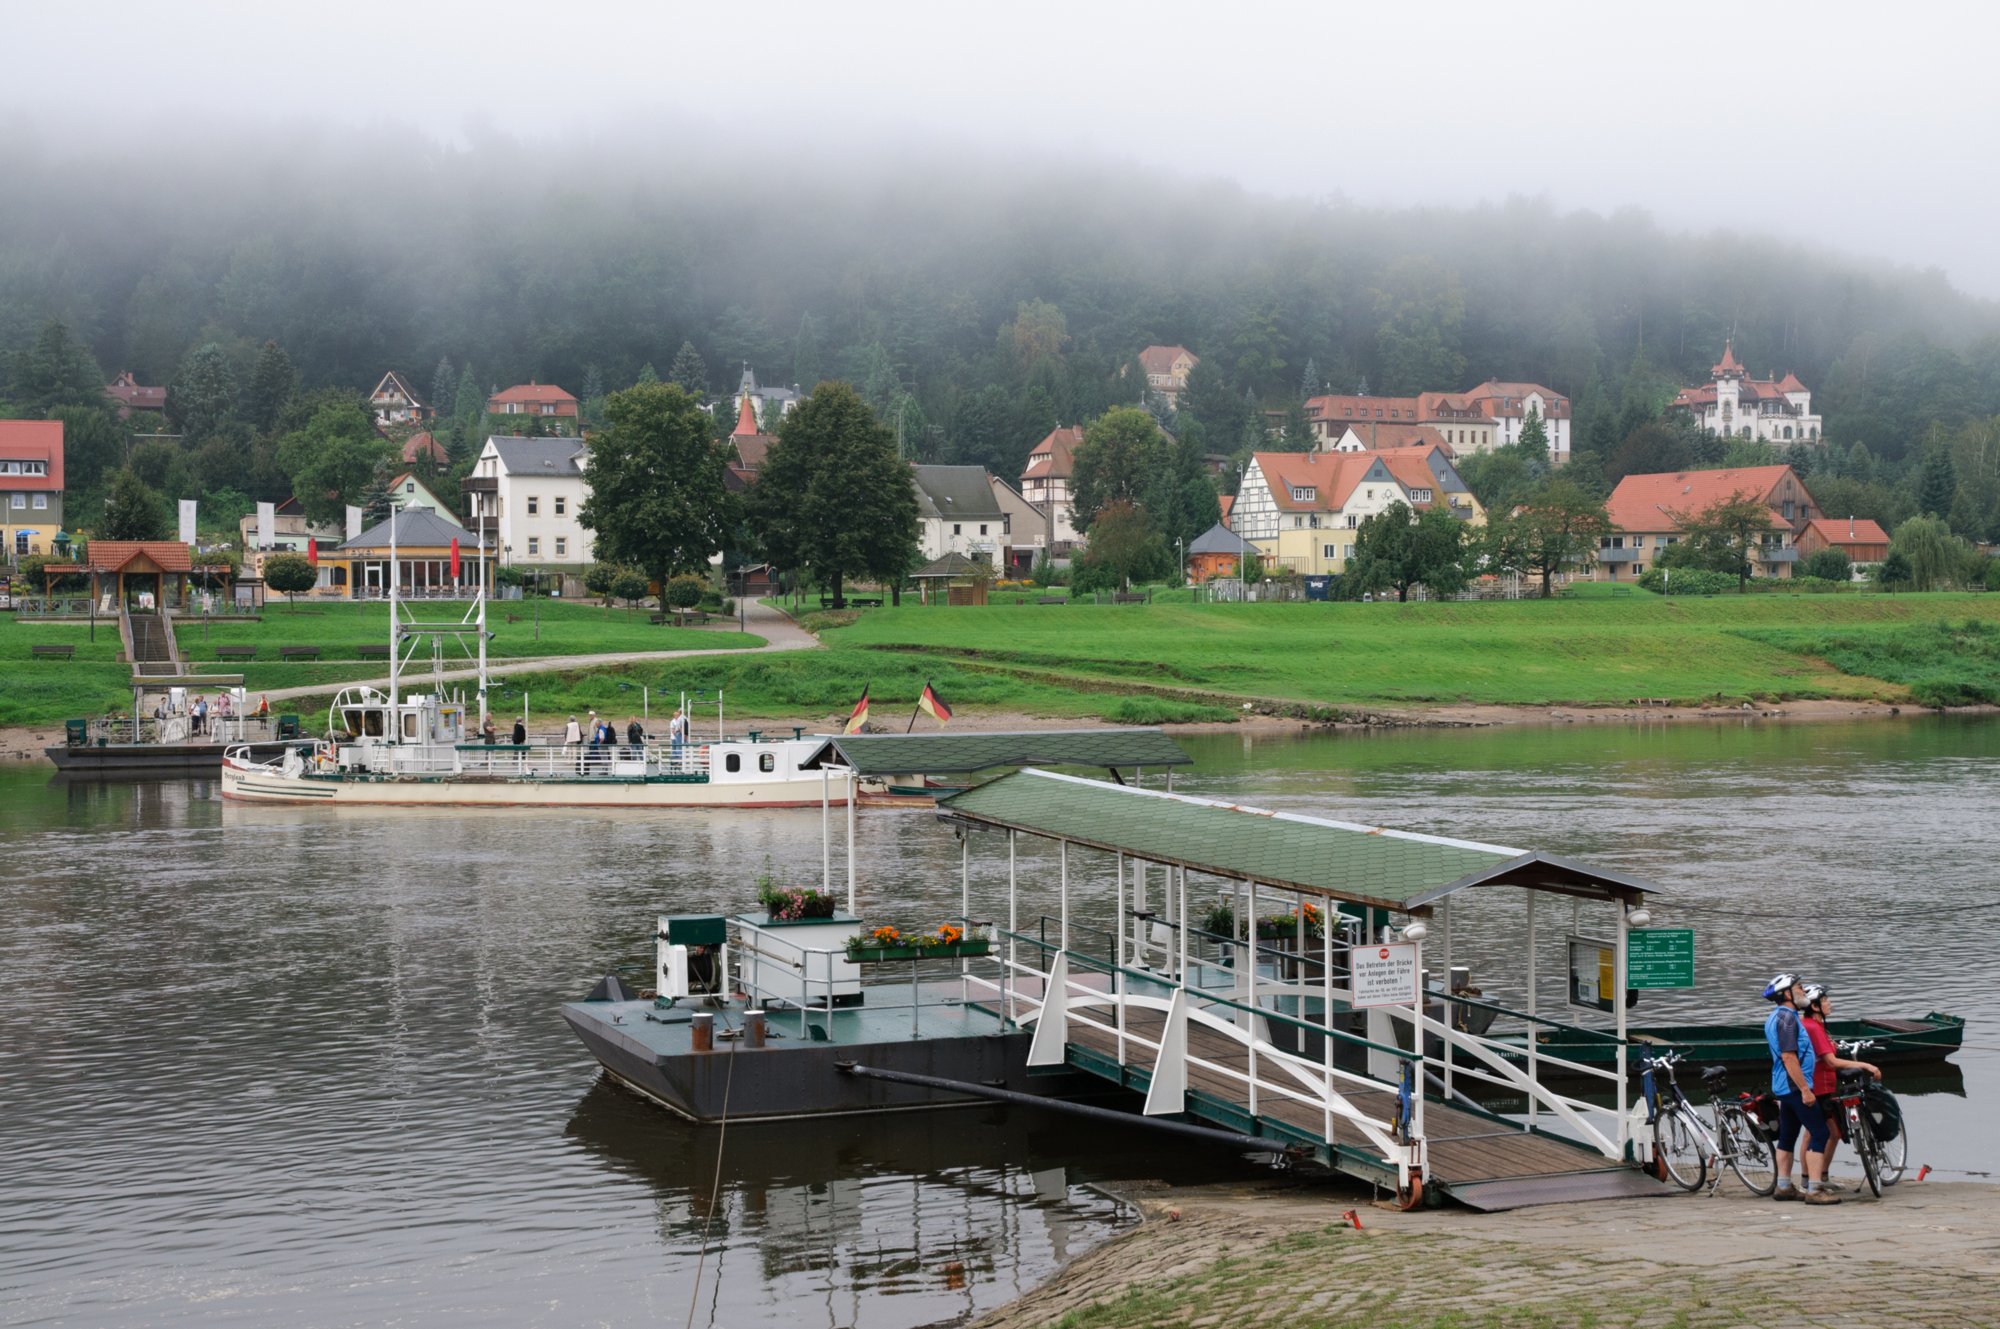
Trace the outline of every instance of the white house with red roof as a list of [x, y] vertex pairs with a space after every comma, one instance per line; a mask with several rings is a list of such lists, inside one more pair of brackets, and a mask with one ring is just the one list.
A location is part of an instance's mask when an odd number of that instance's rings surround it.
[[516, 385], [489, 397], [485, 408], [490, 417], [540, 417], [548, 434], [575, 434], [579, 413], [579, 403], [576, 397], [556, 385], [543, 385], [531, 380], [527, 385]]
[[1364, 448], [1384, 445], [1399, 437], [1407, 442], [1418, 436], [1407, 432], [1418, 426], [1427, 427], [1459, 457], [1517, 443], [1530, 411], [1542, 419], [1552, 465], [1563, 465], [1570, 457], [1572, 408], [1568, 398], [1540, 384], [1490, 380], [1461, 393], [1427, 392], [1411, 397], [1378, 397], [1365, 394], [1317, 396], [1306, 401], [1307, 418], [1321, 447], [1338, 447], [1351, 432]]
[[1614, 533], [1601, 538], [1593, 578], [1602, 581], [1634, 580], [1657, 562], [1661, 552], [1680, 540], [1682, 515], [1697, 515], [1717, 505], [1743, 496], [1761, 500], [1770, 508], [1772, 526], [1751, 561], [1754, 575], [1788, 578], [1801, 553], [1796, 537], [1823, 515], [1803, 483], [1789, 465], [1626, 476], [1616, 487], [1606, 504]]
[[1467, 522], [1484, 522], [1484, 512], [1455, 470], [1449, 450], [1437, 442], [1377, 451], [1292, 453], [1255, 452], [1229, 513], [1229, 528], [1256, 546], [1265, 561], [1304, 574], [1344, 573], [1362, 522], [1398, 501], [1419, 512], [1441, 505]]
[[64, 426], [61, 420], [0, 420], [0, 540], [4, 540], [4, 560], [10, 564], [24, 556], [54, 553], [54, 537], [62, 527], [62, 501], [64, 486]]
[[1145, 348], [1137, 355], [1140, 365], [1147, 378], [1148, 388], [1166, 399], [1170, 407], [1175, 404], [1179, 393], [1185, 389], [1189, 373], [1199, 362], [1199, 358], [1186, 348], [1178, 345], [1167, 346], [1153, 345]]
[[1020, 494], [1043, 514], [1045, 543], [1053, 557], [1067, 557], [1081, 540], [1074, 524], [1074, 508], [1068, 491], [1074, 468], [1074, 449], [1082, 443], [1083, 429], [1079, 424], [1054, 429], [1031, 449], [1021, 476]]
[[1711, 369], [1711, 384], [1681, 389], [1670, 406], [1690, 412], [1705, 431], [1729, 438], [1755, 439], [1779, 444], [1819, 439], [1822, 419], [1812, 411], [1810, 391], [1790, 371], [1779, 380], [1754, 380], [1733, 354], [1733, 341], [1726, 340], [1722, 359]]
[[1572, 408], [1569, 399], [1540, 384], [1489, 380], [1461, 395], [1481, 414], [1494, 422], [1494, 447], [1517, 444], [1530, 412], [1541, 420], [1547, 439], [1550, 464], [1561, 465], [1570, 460], [1572, 440]]
[[374, 412], [379, 426], [415, 423], [430, 419], [434, 413], [431, 407], [421, 399], [405, 378], [395, 371], [387, 371], [369, 395], [369, 406]]

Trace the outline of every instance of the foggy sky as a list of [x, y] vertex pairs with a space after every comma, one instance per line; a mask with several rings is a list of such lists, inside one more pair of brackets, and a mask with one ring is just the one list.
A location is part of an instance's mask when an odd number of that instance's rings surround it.
[[757, 178], [777, 187], [789, 158], [923, 159], [942, 147], [970, 154], [1133, 162], [1279, 195], [1336, 196], [1367, 205], [1471, 205], [1523, 195], [1602, 212], [1638, 206], [1672, 227], [1763, 232], [1918, 268], [1942, 268], [1961, 289], [2000, 298], [2000, 249], [1992, 241], [2000, 103], [1990, 65], [2000, 14], [1992, 5], [1808, 3], [1241, 3], [760, 3], [745, 5], [438, 0], [66, 5], [0, 0], [0, 46], [9, 53], [0, 91], [0, 133], [26, 129], [47, 147], [144, 134], [178, 121], [393, 126], [458, 144], [492, 130], [525, 140], [643, 132], [701, 133], [710, 148], [737, 143]]

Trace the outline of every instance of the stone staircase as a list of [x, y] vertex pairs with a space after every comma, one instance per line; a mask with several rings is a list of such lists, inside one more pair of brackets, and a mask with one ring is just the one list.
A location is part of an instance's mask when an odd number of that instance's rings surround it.
[[182, 671], [170, 622], [164, 613], [128, 613], [126, 623], [131, 662], [135, 678], [175, 676]]

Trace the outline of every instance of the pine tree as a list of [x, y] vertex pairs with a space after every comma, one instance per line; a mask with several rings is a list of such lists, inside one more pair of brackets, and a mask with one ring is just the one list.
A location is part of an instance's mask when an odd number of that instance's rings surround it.
[[1320, 393], [1319, 376], [1315, 360], [1309, 356], [1303, 372], [1300, 390], [1300, 398], [1302, 402]]
[[691, 340], [684, 340], [671, 365], [668, 378], [697, 402], [705, 400], [708, 394], [706, 366]]
[[584, 424], [594, 426], [602, 423], [605, 404], [605, 392], [602, 376], [598, 366], [594, 363], [587, 366], [582, 388], [580, 410]]
[[33, 347], [21, 356], [16, 382], [16, 397], [22, 404], [42, 414], [61, 406], [101, 406], [104, 402], [105, 378], [86, 344], [76, 338], [60, 319], [51, 319], [44, 324]]
[[810, 313], [802, 314], [799, 329], [795, 337], [793, 352], [793, 376], [795, 389], [802, 393], [810, 393], [823, 377], [822, 357], [816, 325]]
[[189, 442], [204, 440], [217, 432], [237, 412], [237, 386], [235, 378], [221, 347], [214, 343], [207, 343], [189, 352], [182, 362], [168, 388], [165, 410], [168, 422]]
[[113, 540], [160, 540], [168, 537], [168, 527], [164, 506], [159, 496], [129, 466], [114, 473], [107, 498], [102, 538]]
[[1955, 470], [1948, 449], [1940, 443], [1933, 443], [1927, 450], [1923, 459], [1918, 482], [1918, 505], [1921, 513], [1940, 518], [1949, 514], [1957, 488]]
[[480, 387], [472, 367], [468, 363], [460, 373], [453, 398], [458, 429], [468, 440], [477, 438], [483, 431], [487, 395]]
[[287, 354], [273, 341], [267, 341], [259, 352], [251, 382], [244, 399], [244, 410], [247, 421], [258, 433], [267, 434], [275, 430], [297, 389], [297, 376]]
[[458, 379], [448, 356], [442, 356], [435, 370], [432, 383], [430, 405], [437, 421], [447, 421], [456, 417], [455, 407]]
[[634, 386], [659, 384], [662, 380], [651, 363], [647, 362], [642, 367], [635, 381]]

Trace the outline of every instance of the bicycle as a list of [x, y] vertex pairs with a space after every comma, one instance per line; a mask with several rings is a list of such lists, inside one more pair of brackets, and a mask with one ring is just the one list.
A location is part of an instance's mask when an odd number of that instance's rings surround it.
[[[1884, 1187], [1895, 1184], [1903, 1176], [1907, 1163], [1907, 1122], [1901, 1122], [1892, 1139], [1885, 1141], [1878, 1134], [1864, 1099], [1871, 1077], [1861, 1070], [1842, 1070], [1839, 1075], [1835, 1093], [1830, 1096], [1830, 1108], [1839, 1111], [1846, 1138], [1862, 1165], [1864, 1177], [1872, 1194], [1879, 1198]], [[1879, 1045], [1869, 1039], [1838, 1042], [1835, 1046], [1845, 1058]]]
[[1702, 1081], [1710, 1096], [1708, 1121], [1677, 1084], [1674, 1067], [1685, 1058], [1680, 1052], [1671, 1051], [1642, 1059], [1642, 1089], [1653, 1129], [1654, 1156], [1667, 1178], [1688, 1192], [1696, 1192], [1714, 1171], [1708, 1194], [1716, 1195], [1726, 1166], [1756, 1196], [1771, 1196], [1777, 1187], [1774, 1149], [1739, 1101], [1723, 1099], [1728, 1068], [1714, 1065], [1703, 1070]]

